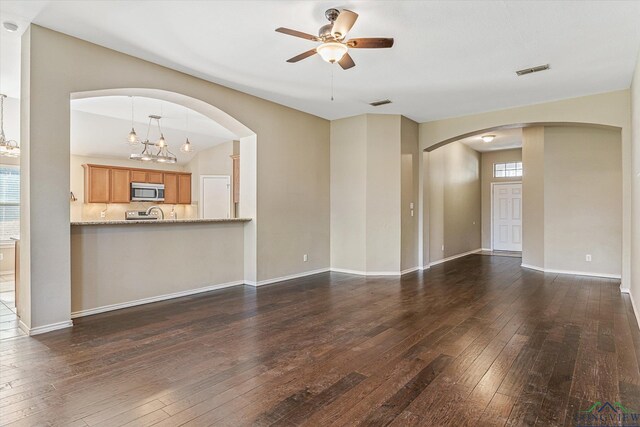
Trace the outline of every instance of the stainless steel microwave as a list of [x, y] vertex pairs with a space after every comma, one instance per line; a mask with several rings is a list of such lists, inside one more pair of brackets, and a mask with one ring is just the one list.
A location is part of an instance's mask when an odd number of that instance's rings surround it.
[[131, 201], [149, 201], [153, 202], [164, 201], [164, 184], [157, 184], [141, 183], [131, 182]]

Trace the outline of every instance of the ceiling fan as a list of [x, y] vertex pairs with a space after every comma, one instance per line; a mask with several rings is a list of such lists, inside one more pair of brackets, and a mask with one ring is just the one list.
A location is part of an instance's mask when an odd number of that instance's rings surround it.
[[290, 63], [294, 63], [314, 55], [317, 53], [327, 62], [332, 63], [338, 63], [344, 70], [354, 67], [355, 63], [347, 51], [351, 48], [389, 48], [393, 46], [394, 38], [357, 38], [345, 40], [347, 33], [353, 27], [359, 15], [347, 9], [340, 10], [332, 8], [325, 11], [325, 16], [330, 22], [320, 28], [317, 36], [294, 30], [282, 27], [276, 29], [277, 32], [322, 43], [322, 44], [315, 48], [293, 57], [286, 61]]

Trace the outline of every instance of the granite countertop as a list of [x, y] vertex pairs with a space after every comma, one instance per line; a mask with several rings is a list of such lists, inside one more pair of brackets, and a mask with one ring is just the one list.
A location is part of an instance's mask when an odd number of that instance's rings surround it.
[[122, 225], [145, 224], [174, 224], [197, 223], [217, 223], [240, 222], [248, 222], [252, 220], [249, 218], [225, 218], [223, 219], [178, 219], [174, 220], [170, 219], [160, 220], [116, 220], [82, 221], [71, 222], [71, 226], [78, 225]]

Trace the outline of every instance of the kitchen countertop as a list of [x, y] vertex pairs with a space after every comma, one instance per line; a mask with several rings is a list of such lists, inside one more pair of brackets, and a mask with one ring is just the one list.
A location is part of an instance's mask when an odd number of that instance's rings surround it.
[[145, 224], [175, 224], [198, 223], [217, 223], [240, 222], [248, 222], [252, 220], [249, 218], [222, 218], [220, 219], [179, 219], [173, 220], [169, 219], [161, 220], [116, 220], [82, 221], [71, 222], [71, 226], [96, 225], [122, 225]]

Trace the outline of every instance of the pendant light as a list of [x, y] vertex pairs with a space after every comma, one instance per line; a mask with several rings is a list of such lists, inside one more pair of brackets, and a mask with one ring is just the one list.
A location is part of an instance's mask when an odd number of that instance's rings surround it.
[[181, 146], [180, 151], [184, 153], [189, 153], [193, 152], [193, 147], [190, 142], [188, 137], [189, 121], [189, 110], [190, 109], [186, 108], [186, 136], [187, 134], [185, 143]]
[[[149, 115], [149, 121], [146, 140], [141, 143], [144, 147], [143, 151], [139, 154], [131, 154], [129, 158], [132, 160], [147, 162], [152, 162], [173, 164], [177, 162], [177, 159], [173, 153], [169, 151], [168, 145], [163, 135], [160, 124], [161, 116], [155, 115]], [[154, 143], [149, 141], [149, 136], [153, 120], [156, 121], [157, 126], [160, 137], [158, 141]], [[159, 149], [155, 154], [151, 151], [155, 148]]]
[[8, 157], [19, 157], [20, 153], [20, 147], [18, 142], [14, 140], [8, 140], [5, 135], [4, 128], [4, 100], [7, 96], [3, 94], [0, 94], [0, 155]]
[[132, 146], [136, 146], [140, 144], [140, 142], [134, 128], [134, 99], [132, 95], [131, 98], [131, 130], [129, 134], [128, 133], [127, 142]]

